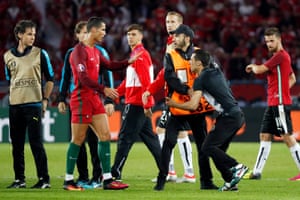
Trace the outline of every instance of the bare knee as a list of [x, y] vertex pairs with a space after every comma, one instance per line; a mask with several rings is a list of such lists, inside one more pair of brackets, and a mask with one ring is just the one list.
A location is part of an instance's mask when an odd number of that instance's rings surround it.
[[184, 138], [188, 136], [188, 131], [184, 131], [186, 130], [182, 131], [179, 131], [178, 138]]
[[158, 126], [156, 128], [156, 133], [159, 134], [164, 134], [165, 132], [165, 128], [162, 128]]
[[291, 135], [287, 134], [284, 134], [283, 136], [282, 134], [283, 140], [285, 143], [289, 148], [293, 146], [297, 143], [296, 139]]
[[98, 134], [98, 139], [99, 137], [100, 141], [110, 141], [111, 137], [110, 132], [109, 131], [105, 131], [103, 132]]
[[272, 134], [266, 133], [260, 133], [260, 141], [271, 141], [272, 139]]
[[87, 135], [83, 134], [72, 133], [72, 137], [71, 142], [77, 145], [81, 146], [84, 140], [85, 140], [85, 136]]

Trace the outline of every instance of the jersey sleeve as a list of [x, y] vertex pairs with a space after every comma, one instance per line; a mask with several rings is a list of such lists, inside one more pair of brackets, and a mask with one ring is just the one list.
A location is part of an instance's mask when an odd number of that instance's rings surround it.
[[[105, 85], [107, 87], [113, 88], [114, 86], [114, 80], [112, 71], [109, 70], [104, 67], [100, 67], [100, 83]], [[111, 60], [110, 59], [108, 52], [101, 46], [97, 44], [95, 46], [99, 51], [107, 60]], [[104, 104], [112, 104], [113, 102], [112, 98], [106, 97], [104, 101]]]
[[5, 71], [5, 79], [8, 81], [10, 81], [11, 76], [10, 71], [5, 63], [4, 73]]
[[59, 90], [59, 94], [58, 101], [61, 102], [65, 102], [65, 101], [67, 94], [68, 89], [69, 91], [70, 86], [72, 73], [70, 64], [69, 60], [72, 49], [69, 49], [66, 54], [64, 60], [64, 64], [62, 68], [61, 81], [60, 80]]
[[126, 59], [127, 60], [117, 61], [111, 61], [107, 59], [100, 53], [100, 64], [101, 66], [113, 71], [120, 70], [121, 70], [127, 67], [128, 65], [128, 60]]
[[[112, 88], [114, 88], [114, 82], [113, 75], [112, 71], [109, 70], [105, 68], [101, 68], [100, 71], [100, 83], [107, 87]], [[111, 98], [107, 97], [104, 100], [104, 105], [108, 104], [112, 104], [113, 102], [113, 100]]]
[[283, 58], [283, 54], [279, 52], [274, 55], [268, 60], [263, 64], [270, 70], [273, 70], [271, 69], [278, 66], [276, 65], [278, 65], [282, 62]]
[[204, 77], [200, 75], [200, 76], [195, 79], [193, 86], [193, 90], [196, 91], [200, 91], [198, 90], [203, 91], [204, 89], [204, 83], [203, 79]]
[[46, 81], [52, 81], [53, 83], [54, 79], [54, 73], [52, 65], [50, 61], [50, 59], [48, 53], [43, 49], [41, 49], [41, 65], [42, 73], [44, 76]]
[[119, 96], [124, 96], [125, 94], [126, 89], [125, 84], [126, 84], [126, 80], [125, 78], [117, 88], [117, 90], [119, 94]]
[[155, 80], [149, 85], [147, 89], [150, 93], [152, 95], [153, 95], [157, 92], [162, 88], [163, 88], [165, 84], [164, 73], [164, 68], [162, 68], [157, 75]]

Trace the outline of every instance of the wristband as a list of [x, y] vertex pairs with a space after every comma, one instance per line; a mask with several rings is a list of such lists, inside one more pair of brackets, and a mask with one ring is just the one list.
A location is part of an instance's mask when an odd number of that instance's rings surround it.
[[42, 101], [43, 100], [47, 100], [47, 102], [49, 102], [49, 98], [43, 97]]

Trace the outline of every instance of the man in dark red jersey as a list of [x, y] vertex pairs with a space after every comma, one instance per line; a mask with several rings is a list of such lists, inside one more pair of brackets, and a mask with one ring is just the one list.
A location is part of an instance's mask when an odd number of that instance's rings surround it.
[[[251, 64], [246, 67], [245, 72], [257, 74], [267, 73], [268, 87], [268, 106], [263, 117], [260, 133], [260, 147], [255, 165], [253, 171], [245, 175], [244, 179], [261, 179], [261, 174], [265, 165], [271, 149], [271, 145], [272, 135], [280, 136], [289, 148], [292, 156], [299, 170], [300, 170], [300, 147], [296, 140], [292, 134], [292, 125], [290, 112], [292, 101], [290, 93], [290, 88], [296, 83], [296, 78], [291, 66], [291, 59], [287, 51], [283, 47], [281, 40], [281, 35], [277, 27], [270, 27], [265, 30], [264, 37], [268, 51], [274, 55], [262, 65]], [[300, 174], [290, 179], [291, 180], [300, 180]]]
[[87, 37], [81, 42], [76, 45], [70, 57], [70, 62], [74, 79], [75, 87], [71, 94], [70, 107], [72, 115], [71, 120], [72, 139], [69, 146], [67, 153], [66, 174], [64, 184], [64, 189], [69, 190], [84, 190], [74, 183], [74, 176], [73, 174], [80, 147], [84, 141], [86, 136], [86, 132], [89, 126], [93, 129], [99, 140], [98, 145], [98, 154], [102, 164], [103, 172], [103, 189], [109, 189], [113, 190], [124, 189], [129, 185], [113, 181], [111, 173], [110, 162], [110, 134], [107, 116], [102, 102], [99, 96], [101, 94], [114, 99], [118, 97], [118, 93], [115, 89], [106, 87], [98, 83], [99, 77], [100, 65], [109, 69], [115, 70], [124, 68], [138, 57], [138, 54], [130, 59], [119, 62], [110, 62], [103, 56], [95, 46], [96, 43], [100, 43], [103, 39], [106, 33], [106, 25], [103, 18], [96, 17], [92, 17], [88, 20], [87, 27]]
[[117, 89], [120, 95], [125, 97], [125, 107], [122, 116], [122, 121], [114, 163], [112, 167], [112, 174], [116, 179], [120, 180], [122, 175], [122, 170], [131, 148], [134, 143], [137, 139], [139, 134], [142, 141], [144, 142], [156, 161], [157, 166], [159, 166], [161, 149], [157, 136], [152, 132], [151, 113], [151, 108], [154, 104], [154, 100], [153, 97], [149, 97], [147, 105], [142, 103], [142, 94], [153, 80], [153, 67], [151, 58], [149, 52], [144, 47], [142, 43], [143, 35], [143, 26], [136, 24], [131, 24], [127, 29], [127, 40], [131, 50], [131, 56], [135, 56], [138, 52], [142, 52], [140, 56], [137, 60], [127, 67], [125, 80], [120, 85]]

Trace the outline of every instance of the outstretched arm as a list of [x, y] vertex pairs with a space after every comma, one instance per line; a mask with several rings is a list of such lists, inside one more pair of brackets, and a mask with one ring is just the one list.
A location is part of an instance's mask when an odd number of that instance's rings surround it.
[[249, 73], [253, 72], [255, 74], [262, 74], [268, 71], [269, 69], [268, 70], [267, 66], [263, 65], [250, 64], [248, 65], [247, 65], [245, 69], [247, 73]]
[[127, 60], [127, 59], [120, 61], [111, 61], [107, 59], [100, 53], [100, 65], [106, 67], [106, 68], [114, 71], [117, 70], [121, 70], [127, 67], [128, 65], [133, 63], [142, 53], [143, 52], [138, 52], [138, 53], [132, 56]]
[[176, 102], [168, 97], [166, 97], [166, 105], [170, 106], [171, 107], [179, 108], [181, 109], [194, 111], [195, 110], [199, 107], [200, 98], [202, 97], [202, 91], [198, 90], [196, 91], [194, 91], [190, 100], [182, 104]]

